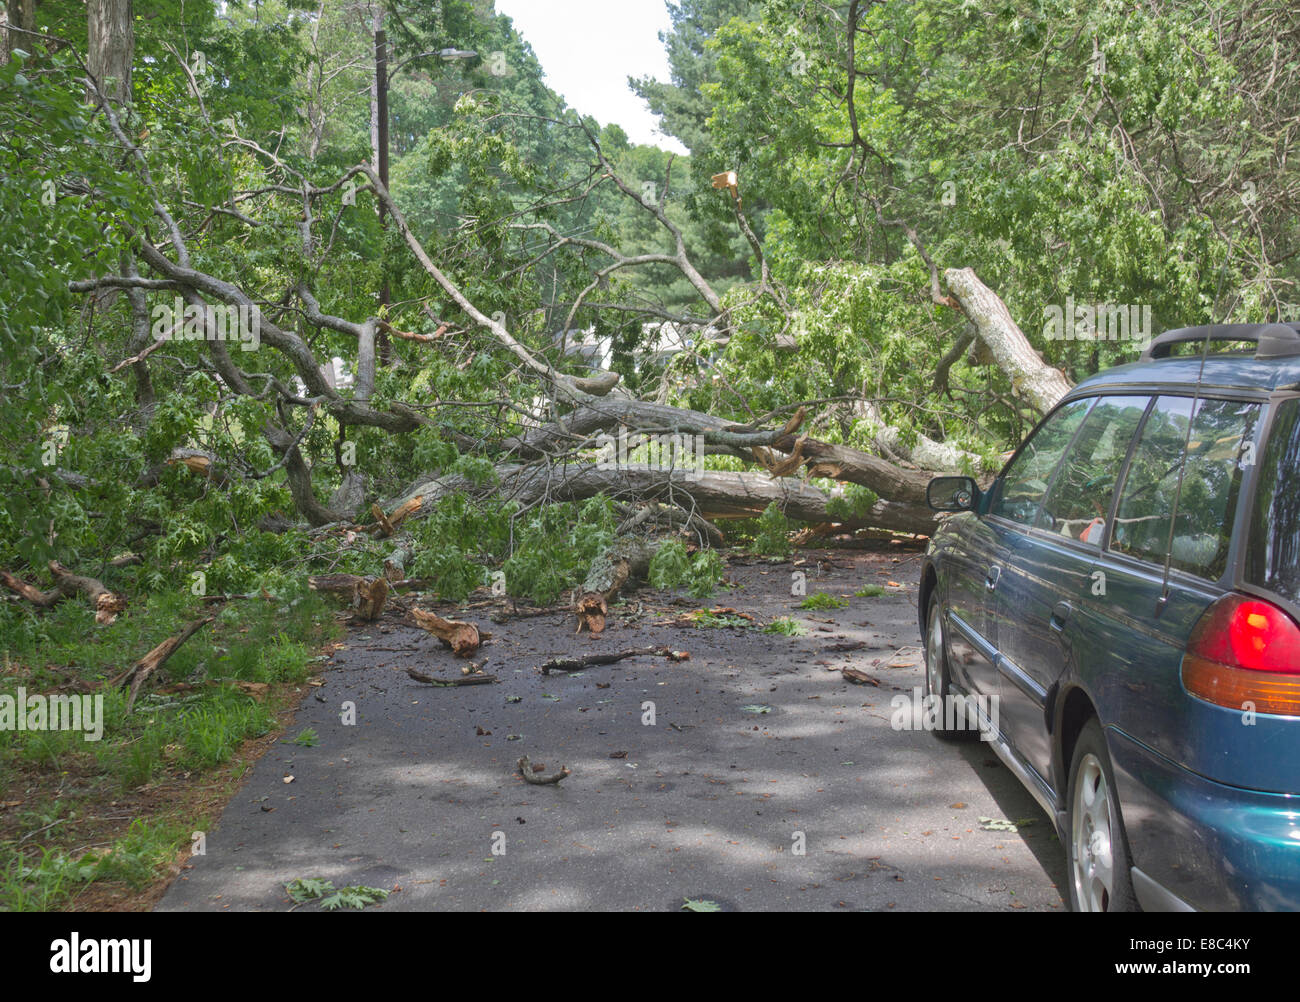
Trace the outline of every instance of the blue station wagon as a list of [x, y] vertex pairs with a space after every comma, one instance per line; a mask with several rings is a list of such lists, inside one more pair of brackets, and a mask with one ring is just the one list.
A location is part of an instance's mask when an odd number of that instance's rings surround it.
[[[1138, 362], [1102, 372], [1077, 386], [1047, 415], [985, 491], [970, 477], [937, 477], [929, 486], [930, 507], [947, 513], [926, 551], [918, 608], [925, 645], [927, 695], [981, 707], [975, 726], [1053, 820], [1067, 854], [1070, 903], [1077, 910], [1296, 910], [1300, 898], [1300, 324], [1210, 326], [1170, 331], [1153, 340]], [[969, 736], [968, 726], [948, 720], [948, 737]]]

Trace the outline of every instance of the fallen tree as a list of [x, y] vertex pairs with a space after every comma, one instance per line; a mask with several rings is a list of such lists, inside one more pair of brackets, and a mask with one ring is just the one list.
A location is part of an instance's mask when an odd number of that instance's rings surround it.
[[424, 495], [420, 509], [413, 517], [427, 514], [439, 500], [458, 492], [482, 497], [491, 494], [529, 505], [542, 501], [580, 501], [603, 494], [616, 499], [656, 500], [689, 508], [708, 520], [755, 518], [773, 503], [789, 518], [815, 522], [835, 522], [847, 531], [863, 528], [877, 528], [904, 533], [931, 534], [936, 524], [936, 515], [920, 503], [877, 500], [863, 517], [839, 518], [827, 508], [833, 498], [807, 482], [792, 478], [773, 478], [760, 474], [726, 471], [690, 471], [625, 468], [603, 469], [597, 462], [573, 462], [561, 464], [541, 462], [530, 464], [505, 464], [494, 468], [494, 483], [486, 486], [459, 474], [420, 482], [412, 488], [412, 494]]
[[[195, 312], [201, 368], [226, 401], [238, 398], [269, 403], [260, 432], [276, 458], [267, 468], [254, 468], [244, 455], [220, 455], [187, 445], [141, 476], [156, 481], [167, 466], [185, 468], [216, 490], [275, 475], [283, 476], [299, 517], [321, 530], [354, 523], [367, 510], [374, 520], [365, 530], [393, 545], [372, 576], [339, 584], [362, 619], [375, 618], [417, 554], [405, 527], [453, 493], [513, 500], [522, 506], [582, 500], [603, 494], [640, 513], [654, 510], [713, 544], [721, 541], [717, 521], [756, 517], [771, 506], [822, 531], [872, 529], [929, 536], [937, 522], [924, 500], [932, 472], [949, 472], [976, 457], [926, 436], [905, 436], [887, 425], [865, 390], [836, 404], [872, 422], [879, 455], [833, 440], [831, 414], [808, 419], [806, 406], [791, 401], [795, 414], [777, 428], [633, 397], [616, 372], [596, 370], [585, 376], [563, 370], [544, 333], [508, 327], [503, 314], [475, 302], [427, 248], [428, 231], [417, 232], [370, 162], [319, 181], [224, 122], [221, 141], [257, 163], [270, 185], [232, 194], [230, 226], [261, 226], [251, 213], [273, 205], [296, 216], [301, 264], [281, 288], [259, 287], [261, 276], [209, 274], [191, 256], [190, 243], [207, 225], [153, 173], [145, 150], [92, 79], [89, 92], [126, 165], [150, 200], [162, 240], [123, 222], [130, 251], [118, 272], [72, 281], [69, 290], [92, 297], [125, 292], [135, 332], [147, 331], [147, 294], [164, 293]], [[543, 218], [510, 224], [529, 267], [564, 253], [605, 258], [565, 313], [558, 358], [579, 311], [608, 309], [643, 314], [704, 331], [720, 346], [744, 331], [735, 306], [711, 288], [691, 259], [681, 229], [658, 200], [621, 176], [590, 130], [555, 120], [555, 128], [582, 128], [598, 161], [590, 186], [608, 181], [673, 242], [670, 254], [630, 254], [610, 244], [564, 232]], [[423, 275], [458, 319], [437, 319], [437, 334], [402, 331], [406, 323], [383, 309], [369, 316], [334, 316], [314, 285], [335, 243], [329, 217], [344, 191], [370, 196]], [[972, 344], [1006, 373], [1019, 400], [1044, 411], [1070, 386], [1062, 373], [1042, 363], [1000, 299], [968, 267], [944, 272], [948, 290], [914, 230], [879, 213], [883, 226], [903, 226], [929, 267], [933, 302], [962, 313], [968, 322], [935, 369], [936, 384], [946, 383], [948, 369]], [[490, 351], [514, 368], [499, 401], [474, 401], [495, 417], [478, 422], [478, 438], [436, 419], [416, 396], [407, 401], [376, 390], [379, 339], [390, 334], [413, 352]], [[422, 478], [385, 502], [375, 503], [372, 476], [340, 457], [348, 429], [403, 436], [432, 426], [462, 454], [492, 461], [490, 483], [456, 474]], [[641, 266], [674, 268], [697, 294], [705, 312], [690, 318], [625, 303], [596, 304], [585, 299], [617, 271]], [[748, 470], [662, 469], [593, 460], [603, 438], [616, 430], [634, 435], [693, 436], [699, 454], [739, 458]], [[761, 245], [732, 190], [737, 225], [759, 260], [762, 274], [746, 306], [762, 301], [777, 317], [768, 342], [798, 352], [789, 300], [771, 274]], [[620, 558], [594, 568], [581, 604], [586, 625], [599, 629], [608, 599], [637, 571], [636, 560]], [[262, 355], [233, 354], [212, 315], [212, 308], [257, 312]], [[325, 331], [356, 342], [353, 382], [341, 393], [319, 335]], [[337, 422], [336, 475], [326, 475], [308, 449], [325, 419]], [[159, 357], [143, 335], [109, 371], [129, 370], [145, 382]], [[877, 497], [871, 504], [835, 505], [841, 489], [822, 490], [809, 481], [818, 477], [867, 488]], [[743, 393], [732, 391], [731, 413], [747, 411]], [[538, 428], [526, 424], [543, 410], [554, 419]], [[526, 413], [518, 400], [535, 391], [537, 406]], [[473, 649], [463, 629], [450, 642]], [[640, 524], [634, 515], [619, 530], [631, 534]], [[426, 297], [411, 309], [432, 313]]]

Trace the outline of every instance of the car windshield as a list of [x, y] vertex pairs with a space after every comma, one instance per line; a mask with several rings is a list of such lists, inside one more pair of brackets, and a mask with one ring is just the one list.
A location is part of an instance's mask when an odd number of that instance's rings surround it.
[[1245, 578], [1248, 583], [1270, 590], [1293, 603], [1300, 604], [1300, 399], [1289, 399], [1280, 404], [1261, 462], [1250, 535], [1248, 539], [1245, 566]]

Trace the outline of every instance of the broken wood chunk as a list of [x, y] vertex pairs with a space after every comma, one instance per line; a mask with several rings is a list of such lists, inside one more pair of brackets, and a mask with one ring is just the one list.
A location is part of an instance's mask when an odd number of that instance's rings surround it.
[[578, 623], [576, 632], [581, 633], [584, 627], [591, 633], [596, 634], [602, 633], [605, 627], [608, 610], [605, 598], [599, 592], [585, 592], [578, 597], [574, 604], [574, 611]]
[[528, 783], [535, 785], [552, 785], [557, 784], [562, 780], [572, 774], [570, 769], [566, 766], [562, 767], [559, 771], [549, 776], [537, 775], [527, 755], [517, 760], [517, 767], [522, 778]]
[[453, 651], [457, 656], [466, 657], [473, 653], [490, 634], [480, 632], [478, 628], [471, 623], [445, 619], [433, 613], [413, 607], [411, 613], [417, 625], [435, 636]]
[[348, 595], [355, 615], [365, 621], [374, 621], [382, 612], [391, 591], [389, 581], [384, 577], [364, 577], [357, 575], [341, 573], [309, 576], [308, 584], [313, 591]]
[[372, 504], [371, 511], [376, 521], [379, 538], [391, 536], [406, 518], [421, 508], [423, 501], [423, 495], [417, 495], [402, 502], [393, 512], [391, 516], [387, 515], [378, 504]]
[[383, 577], [368, 577], [357, 582], [353, 595], [353, 606], [355, 614], [361, 620], [372, 621], [379, 617], [383, 610], [390, 592], [389, 581]]

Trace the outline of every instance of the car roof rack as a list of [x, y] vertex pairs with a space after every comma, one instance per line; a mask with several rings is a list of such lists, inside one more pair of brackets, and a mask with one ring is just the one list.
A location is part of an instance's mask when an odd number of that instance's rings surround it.
[[1256, 344], [1255, 359], [1267, 359], [1300, 356], [1300, 323], [1274, 323], [1270, 324], [1222, 324], [1191, 327], [1169, 330], [1152, 340], [1141, 356], [1141, 362], [1170, 357], [1174, 345], [1187, 343], [1218, 342], [1250, 342]]

